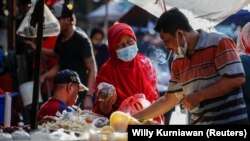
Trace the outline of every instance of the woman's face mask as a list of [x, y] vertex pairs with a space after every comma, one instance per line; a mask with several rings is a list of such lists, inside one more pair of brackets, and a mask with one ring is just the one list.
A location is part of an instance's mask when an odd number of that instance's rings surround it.
[[132, 44], [134, 45], [131, 45], [121, 49], [119, 49], [116, 51], [117, 55], [118, 58], [123, 61], [128, 62], [132, 60], [133, 60], [136, 55], [138, 51], [137, 44]]

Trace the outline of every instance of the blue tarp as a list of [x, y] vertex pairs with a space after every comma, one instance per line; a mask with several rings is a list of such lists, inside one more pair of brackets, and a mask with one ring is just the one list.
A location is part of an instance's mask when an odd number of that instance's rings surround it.
[[246, 24], [248, 22], [250, 22], [250, 12], [249, 10], [245, 10], [243, 9], [238, 12], [230, 16], [219, 24], [230, 24], [235, 23], [236, 25], [240, 25], [242, 26]]

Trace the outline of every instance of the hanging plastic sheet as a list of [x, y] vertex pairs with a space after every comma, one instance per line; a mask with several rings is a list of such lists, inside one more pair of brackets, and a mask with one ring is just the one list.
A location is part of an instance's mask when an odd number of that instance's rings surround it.
[[[60, 32], [60, 25], [58, 21], [54, 15], [52, 13], [49, 8], [45, 5], [44, 6], [44, 15], [43, 32], [43, 37], [55, 36], [59, 34]], [[34, 10], [34, 5], [32, 5], [30, 9], [26, 15], [24, 19], [19, 27], [17, 31], [17, 34], [21, 36], [33, 38], [37, 36], [37, 24], [35, 27], [30, 24], [31, 18], [33, 16], [31, 16]]]
[[195, 29], [212, 27], [219, 23], [231, 15], [235, 13], [250, 3], [250, 0], [219, 0], [221, 1], [215, 0], [127, 0], [134, 4], [142, 8], [152, 14], [158, 17], [166, 10], [168, 10], [174, 7], [176, 7], [180, 9], [188, 18], [190, 22], [190, 23], [194, 28]]

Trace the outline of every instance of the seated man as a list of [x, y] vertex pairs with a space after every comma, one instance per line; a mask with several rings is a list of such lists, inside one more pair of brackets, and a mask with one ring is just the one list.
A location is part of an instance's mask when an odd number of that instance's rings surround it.
[[76, 101], [78, 96], [78, 92], [81, 91], [87, 90], [87, 88], [82, 84], [78, 75], [76, 72], [67, 69], [59, 72], [58, 73], [54, 81], [54, 86], [55, 84], [54, 91], [54, 92], [51, 98], [48, 99], [41, 107], [38, 114], [38, 122], [42, 122], [46, 116], [55, 116], [57, 112], [57, 111], [62, 113], [65, 109], [68, 113], [69, 112], [73, 110], [70, 106], [72, 106]]

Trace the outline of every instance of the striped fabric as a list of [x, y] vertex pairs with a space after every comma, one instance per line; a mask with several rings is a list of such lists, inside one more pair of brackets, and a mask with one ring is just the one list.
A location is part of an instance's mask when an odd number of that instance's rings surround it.
[[[197, 44], [195, 48], [195, 53], [191, 56], [187, 56], [183, 57], [177, 56], [172, 64], [172, 71], [171, 78], [169, 86], [169, 92], [177, 92], [183, 90], [186, 95], [190, 94], [194, 92], [199, 91], [219, 81], [223, 77], [231, 77], [244, 76], [244, 70], [238, 55], [236, 52], [234, 42], [229, 38], [222, 34], [217, 33], [213, 32], [206, 32], [202, 30], [199, 30], [200, 36]], [[190, 124], [227, 124], [229, 123], [234, 124], [247, 123], [246, 107], [242, 96], [243, 96], [240, 88], [239, 88], [224, 96], [202, 102], [202, 103], [191, 111], [191, 117]]]

